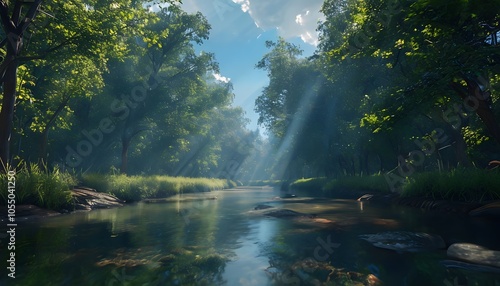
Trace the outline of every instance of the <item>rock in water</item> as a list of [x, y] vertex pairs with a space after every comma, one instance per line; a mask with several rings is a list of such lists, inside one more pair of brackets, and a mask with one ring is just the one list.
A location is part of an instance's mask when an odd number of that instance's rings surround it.
[[469, 215], [474, 216], [491, 216], [500, 217], [500, 201], [495, 201], [497, 202], [490, 203], [475, 209], [469, 212]]
[[494, 251], [478, 245], [467, 243], [455, 243], [450, 246], [447, 251], [447, 256], [463, 260], [469, 262], [477, 264], [486, 265], [492, 266], [500, 268], [500, 251]]
[[254, 207], [254, 210], [261, 210], [266, 209], [273, 208], [273, 206], [266, 205], [260, 204], [261, 205], [256, 205], [258, 206]]
[[292, 210], [284, 209], [280, 209], [276, 210], [272, 210], [268, 212], [264, 213], [264, 215], [269, 216], [281, 218], [282, 217], [294, 217], [307, 216], [306, 214], [300, 213]]
[[463, 269], [476, 272], [482, 272], [495, 273], [500, 274], [500, 268], [495, 267], [476, 264], [468, 263], [460, 261], [452, 260], [444, 260], [439, 262], [447, 268], [454, 268]]
[[404, 252], [417, 252], [426, 251], [445, 248], [446, 246], [441, 236], [424, 233], [419, 233], [404, 231], [389, 231], [375, 234], [359, 235], [360, 238], [367, 241], [376, 247], [386, 249], [393, 250], [399, 253]]

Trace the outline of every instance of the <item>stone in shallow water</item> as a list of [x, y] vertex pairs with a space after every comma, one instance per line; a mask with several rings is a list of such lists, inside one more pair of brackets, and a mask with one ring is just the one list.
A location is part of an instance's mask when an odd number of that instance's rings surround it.
[[463, 269], [476, 272], [482, 272], [495, 273], [500, 274], [500, 268], [489, 266], [477, 264], [462, 262], [463, 261], [449, 260], [444, 260], [439, 262], [447, 268], [454, 268]]
[[450, 246], [447, 251], [447, 256], [463, 260], [469, 262], [478, 264], [487, 265], [498, 267], [500, 272], [500, 251], [494, 251], [478, 245], [467, 243], [455, 243]]
[[469, 215], [474, 216], [489, 216], [500, 217], [500, 201], [498, 201], [479, 207], [469, 212]]
[[386, 249], [393, 250], [399, 252], [417, 252], [426, 251], [445, 248], [446, 247], [445, 243], [441, 237], [437, 235], [404, 231], [389, 231], [387, 232], [373, 234], [359, 235], [360, 238], [367, 241], [376, 247]]
[[256, 205], [258, 206], [254, 207], [254, 210], [261, 210], [266, 209], [273, 208], [273, 206], [266, 205], [260, 204], [261, 205]]
[[292, 210], [284, 209], [278, 209], [276, 210], [272, 210], [268, 212], [267, 212], [263, 214], [267, 216], [278, 217], [293, 217], [306, 216], [306, 214], [300, 213]]

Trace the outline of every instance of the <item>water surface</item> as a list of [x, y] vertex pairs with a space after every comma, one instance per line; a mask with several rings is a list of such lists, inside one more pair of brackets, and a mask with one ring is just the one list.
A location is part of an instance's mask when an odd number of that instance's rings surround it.
[[[219, 191], [199, 196], [217, 196], [218, 200], [213, 200], [152, 204], [140, 203], [119, 208], [78, 213], [35, 221], [20, 222], [16, 232], [17, 257], [16, 280], [0, 277], [0, 285], [254, 285], [314, 285], [315, 281], [308, 273], [289, 270], [296, 265], [308, 260], [364, 274], [374, 274], [386, 285], [500, 285], [500, 275], [445, 268], [439, 262], [447, 258], [445, 249], [420, 253], [399, 253], [374, 247], [360, 239], [358, 235], [393, 230], [423, 232], [441, 235], [447, 244], [458, 242], [474, 243], [500, 251], [500, 225], [496, 220], [430, 212], [404, 207], [386, 206], [347, 200], [271, 200], [279, 194], [268, 188]], [[325, 225], [310, 223], [307, 219], [295, 220], [267, 217], [251, 213], [254, 207], [262, 203], [306, 213], [314, 213], [335, 223]], [[6, 238], [1, 238], [2, 261], [6, 260]], [[346, 280], [344, 285], [356, 285]]]

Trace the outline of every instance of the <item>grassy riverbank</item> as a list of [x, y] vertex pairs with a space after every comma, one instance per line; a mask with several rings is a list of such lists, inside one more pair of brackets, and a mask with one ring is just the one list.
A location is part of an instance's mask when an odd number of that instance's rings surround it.
[[[405, 179], [404, 183], [398, 192], [401, 197], [416, 197], [427, 198], [437, 200], [445, 200], [471, 202], [481, 202], [500, 199], [500, 170], [457, 169], [449, 172], [431, 172], [419, 173]], [[334, 179], [328, 178], [318, 178], [300, 179], [290, 184], [290, 189], [295, 192], [308, 196], [329, 197], [335, 197], [341, 192], [346, 192], [387, 193], [391, 192], [390, 186], [383, 174], [377, 175], [358, 177], [342, 177]]]
[[40, 167], [36, 164], [29, 164], [21, 167], [16, 171], [15, 176], [10, 177], [5, 174], [0, 174], [0, 185], [2, 186], [0, 190], [0, 205], [6, 205], [8, 201], [8, 181], [15, 182], [14, 192], [16, 205], [25, 204], [32, 204], [46, 209], [59, 210], [66, 207], [71, 204], [72, 199], [70, 189], [79, 183], [76, 177], [67, 172], [61, 171], [57, 168], [50, 170], [44, 167]]
[[114, 195], [120, 199], [130, 202], [148, 198], [159, 198], [171, 196], [180, 193], [185, 193], [206, 192], [236, 187], [236, 183], [229, 180], [222, 179], [204, 178], [171, 177], [167, 176], [136, 176], [114, 175], [90, 174], [82, 176], [81, 181], [83, 185], [99, 190], [105, 190], [109, 193]]
[[[131, 176], [119, 175], [87, 174], [79, 176], [55, 168], [51, 170], [31, 163], [22, 167], [17, 170], [15, 176], [10, 176], [15, 178], [15, 205], [30, 204], [43, 208], [53, 210], [72, 209], [73, 202], [71, 190], [74, 186], [81, 185], [95, 189], [99, 192], [109, 193], [127, 202], [137, 201], [148, 198], [160, 198], [182, 193], [204, 192], [235, 187], [236, 183], [229, 180], [221, 179], [176, 177], [162, 176]], [[0, 174], [0, 205], [7, 205], [9, 197], [8, 186], [9, 178], [7, 174]]]

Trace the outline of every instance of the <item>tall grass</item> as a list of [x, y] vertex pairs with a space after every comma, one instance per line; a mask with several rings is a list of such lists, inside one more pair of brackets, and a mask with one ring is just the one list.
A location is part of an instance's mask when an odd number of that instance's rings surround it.
[[409, 178], [407, 183], [403, 186], [402, 197], [426, 197], [434, 199], [440, 199], [473, 202], [481, 202], [491, 200], [500, 199], [500, 170], [465, 169], [456, 169], [449, 172], [431, 172], [416, 174]]
[[114, 175], [88, 174], [82, 176], [81, 180], [83, 185], [93, 188], [100, 192], [105, 192], [110, 193], [123, 200], [129, 202], [138, 201], [147, 198], [158, 198], [165, 197], [181, 193], [207, 192], [215, 190], [219, 190], [235, 186], [234, 182], [222, 179], [195, 178], [160, 176], [136, 176]]
[[303, 194], [319, 196], [325, 196], [324, 186], [332, 180], [324, 177], [317, 178], [312, 178], [300, 179], [293, 182], [289, 185], [289, 190]]
[[[52, 169], [32, 163], [33, 164], [22, 164], [17, 169], [15, 179], [15, 186], [16, 204], [33, 204], [43, 208], [58, 210], [71, 206], [71, 196], [70, 189], [77, 184], [76, 178], [68, 172], [61, 171], [56, 167]], [[2, 186], [0, 190], [0, 204], [4, 205], [7, 204], [7, 194], [8, 196], [7, 183], [8, 178], [6, 174], [0, 174], [0, 185]]]

